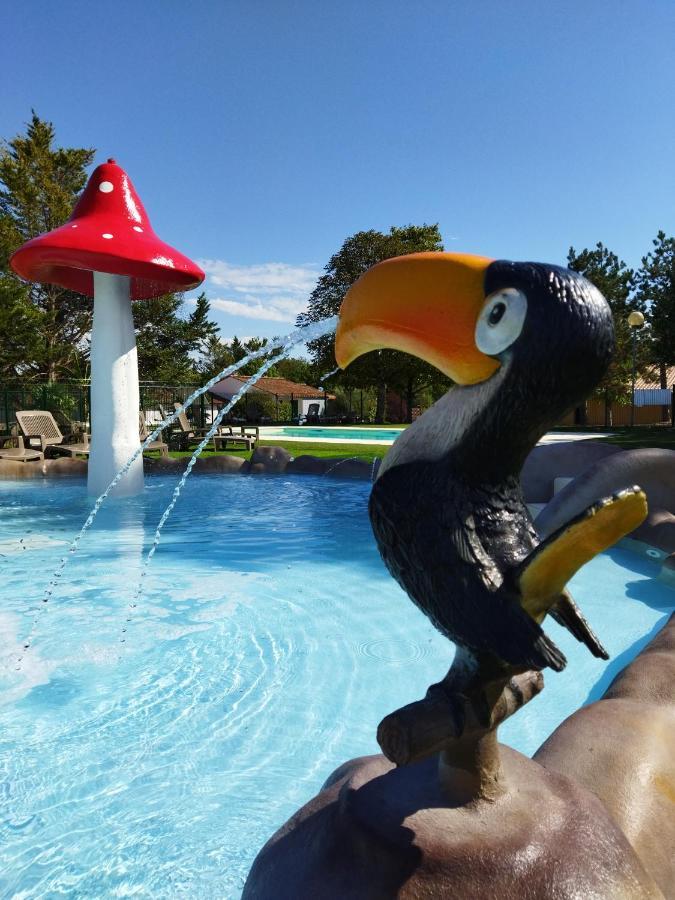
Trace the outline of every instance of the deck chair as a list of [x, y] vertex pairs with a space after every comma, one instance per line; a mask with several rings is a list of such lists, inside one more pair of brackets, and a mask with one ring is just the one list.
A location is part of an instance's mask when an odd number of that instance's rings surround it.
[[[31, 449], [26, 449], [24, 445], [24, 438], [20, 435], [12, 435], [8, 436], [0, 436], [0, 459], [12, 460], [22, 462], [39, 461], [43, 460], [44, 456], [43, 452]], [[11, 441], [17, 445], [13, 447], [8, 447], [6, 443]]]
[[321, 418], [320, 411], [320, 403], [309, 403], [305, 419], [305, 424], [315, 424], [319, 422]]
[[[152, 450], [159, 450], [162, 457], [167, 458], [168, 456], [168, 444], [162, 441], [154, 440], [145, 449], [149, 451]], [[149, 435], [146, 424], [144, 412], [140, 411], [139, 414], [139, 436], [141, 443], [145, 441]]]
[[77, 435], [78, 440], [67, 442], [51, 412], [43, 410], [32, 410], [28, 411], [16, 411], [16, 418], [26, 449], [39, 451], [46, 456], [57, 456], [61, 454], [72, 456], [79, 454], [88, 456], [90, 451], [88, 434]]
[[215, 450], [223, 450], [227, 449], [227, 444], [232, 443], [236, 447], [242, 447], [247, 450], [254, 449], [259, 439], [259, 428], [256, 426], [241, 426], [238, 429], [232, 426], [226, 426], [219, 429], [219, 433], [213, 437]]
[[[184, 409], [179, 415], [173, 426], [173, 430], [170, 434], [169, 439], [171, 443], [175, 443], [178, 449], [183, 450], [187, 450], [192, 443], [198, 443], [209, 432], [210, 428], [203, 428], [193, 425], [189, 421], [186, 413]], [[174, 402], [174, 410], [177, 410], [183, 405], [178, 402]], [[221, 433], [222, 427], [218, 429], [217, 435]]]

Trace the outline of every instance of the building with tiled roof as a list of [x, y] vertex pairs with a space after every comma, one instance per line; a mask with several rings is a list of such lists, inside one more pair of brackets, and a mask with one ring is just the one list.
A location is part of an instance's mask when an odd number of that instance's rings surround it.
[[[636, 389], [646, 390], [661, 389], [661, 381], [658, 366], [655, 366], [636, 379], [635, 385]], [[675, 366], [666, 367], [666, 386], [672, 388], [675, 384]]]
[[[334, 395], [323, 390], [303, 383], [294, 382], [287, 379], [274, 377], [261, 377], [246, 396], [250, 398], [257, 393], [269, 396], [277, 402], [282, 401], [291, 402], [292, 417], [320, 416], [325, 415], [325, 401], [335, 399]], [[243, 385], [250, 380], [250, 376], [234, 375], [215, 383], [210, 391], [216, 398], [229, 401], [236, 395]]]

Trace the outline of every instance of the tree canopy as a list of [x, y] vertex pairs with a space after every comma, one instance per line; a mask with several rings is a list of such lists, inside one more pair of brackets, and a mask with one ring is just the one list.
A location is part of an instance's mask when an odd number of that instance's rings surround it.
[[651, 345], [650, 352], [652, 362], [659, 366], [663, 375], [666, 366], [675, 365], [675, 238], [666, 236], [665, 232], [659, 231], [652, 243], [654, 248], [643, 258], [641, 267], [636, 274], [635, 284], [636, 290], [636, 300], [645, 312], [650, 328]]
[[615, 331], [616, 346], [614, 355], [608, 371], [596, 389], [595, 394], [602, 397], [609, 403], [627, 400], [630, 395], [633, 341], [635, 340], [636, 369], [641, 372], [648, 363], [650, 347], [646, 332], [633, 333], [627, 321], [630, 311], [644, 309], [643, 301], [633, 296], [634, 272], [613, 252], [600, 242], [592, 249], [585, 249], [579, 252], [570, 246], [567, 260], [569, 268], [582, 274], [596, 286], [605, 297], [612, 311]]
[[91, 328], [92, 310], [90, 302], [75, 292], [53, 285], [22, 282], [9, 268], [9, 258], [24, 242], [66, 222], [87, 179], [86, 168], [93, 160], [95, 150], [85, 148], [53, 148], [55, 133], [52, 124], [42, 120], [34, 112], [25, 133], [0, 146], [0, 295], [2, 302], [0, 321], [4, 338], [0, 345], [0, 374], [5, 378], [19, 376], [26, 380], [50, 380], [83, 377], [86, 366], [86, 338]]
[[[0, 378], [3, 382], [77, 380], [88, 377], [89, 344], [93, 304], [88, 298], [55, 285], [25, 283], [10, 270], [9, 258], [25, 241], [59, 226], [68, 219], [84, 186], [96, 151], [91, 148], [57, 146], [54, 126], [33, 112], [24, 132], [0, 144], [0, 335]], [[615, 358], [596, 393], [609, 401], [624, 401], [629, 397], [634, 339], [638, 371], [657, 364], [665, 386], [666, 366], [675, 364], [675, 238], [660, 230], [636, 272], [601, 242], [591, 249], [569, 250], [567, 265], [590, 279], [605, 294], [614, 315], [617, 343]], [[203, 292], [189, 308], [179, 293], [133, 303], [141, 379], [174, 384], [209, 377], [268, 344], [267, 338], [221, 340], [218, 327], [210, 318], [209, 301]], [[360, 231], [347, 238], [327, 264], [297, 324], [302, 326], [336, 314], [350, 286], [370, 267], [387, 258], [422, 251], [444, 250], [438, 224], [391, 227], [387, 233], [375, 230]], [[377, 393], [376, 420], [384, 421], [388, 388], [405, 398], [408, 412], [422, 399], [432, 402], [450, 386], [447, 378], [425, 362], [396, 350], [372, 351], [323, 384], [348, 396], [355, 387]], [[312, 361], [294, 358], [277, 361], [269, 374], [315, 385], [335, 367], [333, 336], [326, 336], [309, 343]], [[647, 327], [633, 334], [626, 322], [629, 312], [637, 308], [646, 315]], [[261, 363], [257, 360], [242, 367], [242, 374], [253, 374]]]
[[[424, 224], [419, 226], [391, 227], [388, 233], [372, 230], [358, 232], [345, 240], [341, 248], [332, 256], [309, 299], [307, 312], [297, 318], [299, 327], [337, 314], [343, 299], [351, 285], [369, 268], [384, 259], [416, 252], [444, 250], [438, 224], [430, 225]], [[383, 350], [367, 354], [350, 365], [346, 371], [332, 377], [328, 384], [346, 387], [376, 387], [378, 391], [376, 421], [383, 421], [385, 416], [387, 385], [406, 395], [409, 414], [421, 390], [435, 390], [442, 393], [450, 383], [440, 372], [421, 360], [399, 351]], [[327, 335], [308, 344], [317, 372], [327, 373], [335, 368], [334, 336]]]

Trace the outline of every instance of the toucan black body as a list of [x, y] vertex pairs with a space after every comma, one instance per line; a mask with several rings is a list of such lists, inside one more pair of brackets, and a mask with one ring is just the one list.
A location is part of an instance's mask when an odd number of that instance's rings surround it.
[[[516, 340], [495, 356], [500, 365], [485, 381], [454, 387], [401, 434], [384, 461], [370, 497], [369, 514], [379, 550], [391, 574], [439, 630], [460, 647], [518, 670], [565, 667], [565, 658], [524, 605], [519, 577], [540, 544], [518, 480], [525, 458], [543, 434], [586, 397], [602, 377], [610, 361], [614, 342], [611, 311], [601, 294], [579, 274], [555, 266], [494, 261], [485, 270], [484, 294], [486, 298], [511, 288], [526, 297], [526, 314]], [[597, 656], [607, 656], [568, 593], [563, 590], [547, 609]]]

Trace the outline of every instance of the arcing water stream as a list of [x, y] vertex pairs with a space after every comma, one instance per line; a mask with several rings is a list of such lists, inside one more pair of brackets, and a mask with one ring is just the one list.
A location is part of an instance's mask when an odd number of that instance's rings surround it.
[[287, 348], [267, 361], [231, 399], [219, 412], [207, 433], [194, 451], [188, 463], [185, 471], [174, 489], [171, 500], [161, 517], [155, 532], [152, 546], [147, 555], [140, 574], [140, 578], [136, 594], [131, 606], [135, 607], [142, 595], [143, 583], [149, 565], [159, 545], [162, 528], [169, 517], [178, 499], [182, 489], [198, 457], [216, 433], [221, 422], [224, 417], [247, 391], [251, 389], [260, 378], [276, 363], [288, 355], [291, 348]]
[[[195, 451], [174, 493], [172, 500], [162, 516], [156, 532], [154, 541], [144, 567], [144, 572], [156, 549], [161, 531], [198, 456], [212, 437], [225, 414], [256, 382], [275, 362], [284, 357], [297, 345], [335, 331], [338, 320], [336, 316], [295, 330], [285, 337], [276, 339], [262, 348], [249, 354], [241, 360], [219, 372], [187, 398], [184, 403], [158, 424], [115, 476], [104, 492], [96, 500], [88, 517], [68, 548], [68, 552], [62, 557], [44, 593], [41, 606], [37, 608], [30, 631], [23, 644], [24, 653], [30, 649], [40, 616], [40, 611], [49, 601], [58, 584], [70, 556], [76, 552], [83, 537], [92, 525], [99, 510], [111, 492], [151, 442], [157, 440], [163, 429], [170, 425], [197, 399], [219, 381], [235, 373], [249, 362], [267, 355], [276, 350], [282, 351], [277, 356], [267, 361], [220, 412], [207, 435]], [[23, 654], [17, 659], [17, 668], [21, 667]]]

